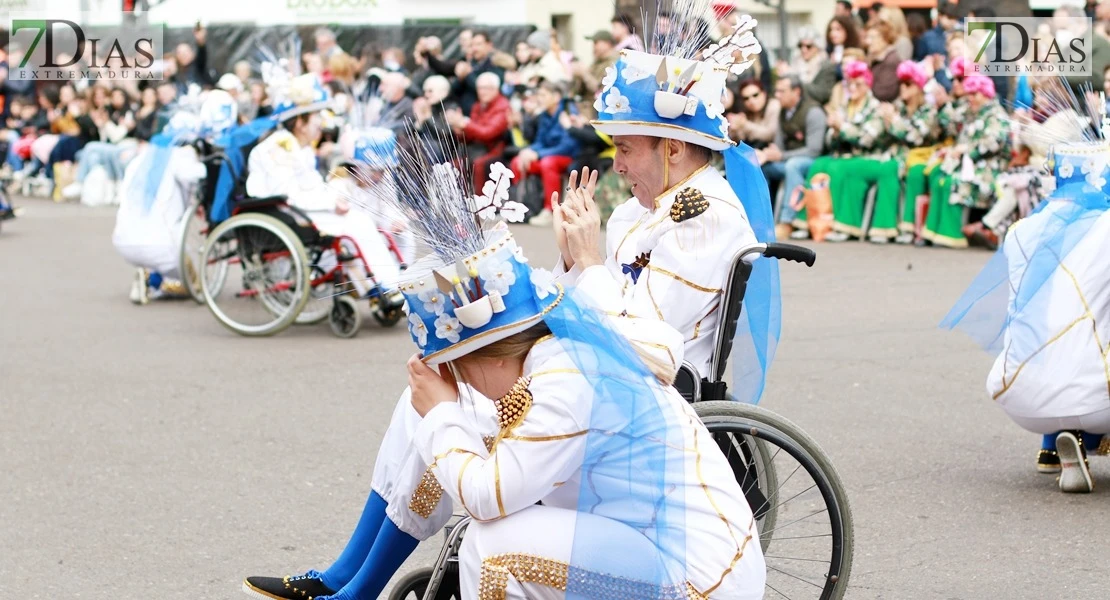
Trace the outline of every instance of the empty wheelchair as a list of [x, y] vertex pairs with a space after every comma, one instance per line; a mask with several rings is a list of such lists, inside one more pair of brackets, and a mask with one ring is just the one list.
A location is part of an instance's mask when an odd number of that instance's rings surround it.
[[[354, 337], [361, 327], [360, 299], [369, 301], [373, 317], [384, 326], [393, 326], [403, 318], [403, 298], [397, 290], [387, 290], [377, 282], [358, 244], [350, 237], [323, 235], [314, 227], [307, 214], [285, 203], [286, 197], [251, 198], [245, 194], [246, 159], [254, 143], [237, 149], [242, 160], [232, 161], [231, 216], [213, 227], [213, 208], [219, 194], [219, 180], [228, 156], [215, 146], [204, 153], [208, 176], [184, 228], [182, 250], [183, 272], [195, 299], [198, 286], [201, 298], [221, 324], [241, 335], [266, 336], [278, 333], [295, 323], [316, 323], [327, 319], [333, 333], [340, 337]], [[391, 236], [382, 232], [394, 257], [401, 263], [401, 255]], [[354, 282], [349, 274], [351, 264], [360, 266], [359, 282]]]
[[[690, 403], [728, 460], [756, 518], [767, 569], [766, 598], [835, 600], [844, 597], [852, 562], [853, 524], [847, 495], [836, 469], [819, 445], [796, 425], [764, 408], [731, 400], [723, 376], [741, 311], [743, 297], [752, 268], [748, 259], [761, 257], [796, 261], [812, 266], [816, 256], [811, 249], [774, 243], [754, 245], [741, 251], [733, 259], [729, 285], [722, 300], [725, 311], [716, 332], [717, 346], [709, 378], [704, 378], [688, 363], [682, 368], [674, 385]], [[470, 517], [461, 517], [446, 529], [444, 544], [435, 565], [408, 573], [397, 582], [389, 600], [460, 600], [458, 555]]]

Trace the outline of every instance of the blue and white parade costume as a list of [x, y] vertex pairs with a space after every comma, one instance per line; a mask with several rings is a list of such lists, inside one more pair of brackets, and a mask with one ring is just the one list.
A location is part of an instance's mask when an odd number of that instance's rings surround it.
[[[728, 466], [680, 395], [639, 373], [617, 376], [643, 362], [627, 353], [650, 353], [654, 362], [676, 371], [685, 356], [707, 370], [730, 259], [746, 244], [774, 241], [767, 185], [750, 149], [729, 142], [719, 106], [727, 70], [742, 71], [758, 48], [748, 18], [720, 46], [720, 65], [670, 57], [688, 76], [679, 113], [658, 114], [651, 104], [634, 108], [649, 124], [624, 132], [614, 119], [612, 135], [649, 135], [689, 141], [725, 153], [728, 182], [711, 168], [701, 169], [660, 196], [653, 211], [630, 199], [611, 218], [607, 264], [555, 277], [531, 268], [506, 233], [449, 260], [436, 248], [446, 265], [466, 256], [477, 261], [469, 278], [502, 295], [506, 310], [494, 313], [489, 324], [470, 329], [419, 262], [401, 276], [410, 311], [410, 330], [431, 364], [451, 358], [472, 339], [489, 343], [489, 332], [520, 322], [503, 320], [517, 305], [508, 300], [534, 288], [537, 298], [530, 322], [545, 321], [558, 339], [598, 333], [582, 347], [603, 349], [576, 355], [562, 340], [537, 343], [526, 361], [530, 407], [523, 420], [505, 424], [496, 403], [467, 388], [458, 407], [439, 407], [421, 419], [407, 389], [400, 399], [377, 455], [370, 497], [355, 532], [338, 560], [327, 570], [284, 580], [285, 587], [337, 590], [336, 598], [374, 598], [418, 541], [432, 537], [448, 523], [454, 505], [486, 521], [468, 531], [464, 556], [464, 598], [480, 597], [477, 590], [494, 590], [494, 597], [627, 598], [604, 591], [631, 581], [648, 598], [762, 598], [765, 572], [752, 515]], [[750, 280], [736, 350], [734, 389], [743, 400], [757, 402], [779, 333], [778, 279], [775, 261], [759, 261]], [[616, 430], [641, 441], [667, 439], [638, 455], [611, 447]], [[499, 167], [493, 166], [487, 199], [501, 201]], [[535, 569], [552, 569], [555, 578], [539, 582], [527, 575]], [[258, 589], [274, 578], [250, 578], [244, 589]], [[745, 63], [732, 65], [732, 50], [744, 50]], [[584, 471], [603, 476], [582, 486]], [[627, 459], [601, 467], [605, 455]], [[639, 484], [627, 481], [632, 472], [645, 476]], [[416, 230], [430, 225], [410, 216]], [[644, 55], [658, 67], [665, 57]], [[640, 255], [649, 252], [650, 263], [636, 264]], [[644, 418], [628, 419], [630, 410], [640, 410]], [[638, 97], [654, 104], [654, 93]], [[681, 116], [692, 105], [695, 118]], [[661, 490], [683, 491], [662, 497]]]
[[[1110, 142], [1100, 140], [1056, 146], [1053, 156], [1056, 191], [1031, 215], [1013, 225], [1002, 246], [941, 325], [966, 331], [987, 350], [998, 355], [987, 379], [987, 394], [1022, 428], [1046, 436], [1045, 452], [1055, 451], [1059, 433], [1071, 446], [1085, 440], [1086, 450], [1095, 451], [1104, 434], [1110, 433], [1110, 364], [1106, 347], [1110, 339], [1110, 250]], [[1085, 465], [1066, 460], [1065, 448], [1060, 448], [1064, 471], [1059, 484], [1064, 491], [1090, 491], [1090, 477]], [[1068, 466], [1078, 469], [1069, 476]]]
[[163, 131], [154, 137], [128, 165], [124, 171], [121, 200], [113, 233], [113, 244], [122, 257], [139, 270], [132, 288], [132, 301], [141, 302], [147, 297], [148, 287], [158, 290], [161, 280], [180, 280], [179, 265], [184, 214], [193, 197], [195, 186], [207, 174], [194, 149], [188, 144], [199, 137], [216, 137], [235, 123], [235, 102], [223, 91], [212, 91], [202, 96], [192, 96], [178, 103], [178, 108]]

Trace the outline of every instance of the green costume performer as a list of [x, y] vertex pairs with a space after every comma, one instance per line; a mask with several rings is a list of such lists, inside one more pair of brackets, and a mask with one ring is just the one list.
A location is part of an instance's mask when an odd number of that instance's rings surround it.
[[935, 244], [955, 248], [967, 248], [967, 241], [961, 230], [963, 226], [966, 208], [989, 209], [995, 198], [995, 183], [998, 175], [1006, 170], [1010, 147], [1007, 116], [1000, 104], [994, 100], [995, 94], [993, 83], [989, 78], [979, 75], [969, 75], [964, 82], [969, 117], [960, 129], [955, 147], [948, 150], [943, 163], [929, 175], [930, 201], [929, 211], [922, 237]]
[[894, 142], [895, 159], [886, 163], [887, 168], [895, 170], [899, 178], [905, 178], [905, 197], [899, 230], [910, 235], [904, 242], [912, 241], [912, 234], [915, 230], [916, 200], [926, 192], [926, 168], [933, 151], [931, 147], [939, 141], [940, 132], [937, 109], [925, 100], [923, 87], [928, 78], [923, 69], [912, 61], [905, 61], [898, 67], [898, 76], [901, 82], [900, 98], [894, 102], [894, 115], [888, 122], [888, 133]]

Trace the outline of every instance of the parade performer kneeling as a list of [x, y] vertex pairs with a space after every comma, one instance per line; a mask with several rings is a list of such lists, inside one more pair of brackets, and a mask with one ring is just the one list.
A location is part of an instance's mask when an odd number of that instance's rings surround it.
[[305, 212], [320, 233], [351, 238], [366, 261], [371, 273], [365, 273], [360, 260], [349, 261], [346, 266], [348, 276], [361, 297], [367, 295], [375, 281], [386, 290], [395, 290], [399, 271], [397, 261], [392, 258], [372, 216], [364, 211], [352, 211], [349, 199], [328, 184], [318, 168], [315, 147], [322, 133], [322, 112], [331, 106], [327, 93], [315, 75], [307, 74], [285, 79], [279, 68], [266, 69], [271, 97], [277, 97], [274, 117], [280, 124], [280, 128], [260, 142], [249, 154], [246, 190], [249, 197], [260, 198], [284, 195], [288, 205]]
[[[484, 218], [518, 208], [496, 198], [464, 197], [468, 179], [448, 163], [431, 168], [426, 188], [407, 208], [419, 237], [433, 252], [406, 271], [401, 288], [410, 305], [409, 329], [421, 353], [409, 359], [409, 407], [421, 417], [411, 442], [426, 470], [406, 506], [418, 521], [446, 505], [438, 501], [445, 492], [474, 518], [461, 553], [462, 597], [537, 598], [600, 598], [610, 590], [634, 586], [640, 598], [762, 598], [766, 571], [753, 516], [725, 458], [691, 408], [670, 385], [682, 355], [682, 337], [659, 319], [611, 319], [593, 308], [600, 300], [587, 287], [569, 290], [556, 283], [553, 273], [533, 268], [505, 226]], [[381, 519], [370, 557], [380, 565], [392, 559], [397, 534]], [[616, 328], [633, 329], [655, 341], [651, 348], [635, 349]], [[247, 580], [247, 591], [267, 592], [263, 581]], [[342, 591], [328, 598], [371, 598]], [[299, 588], [306, 580], [291, 578], [282, 583]]]
[[1051, 158], [1056, 190], [1033, 214], [1013, 224], [1001, 247], [941, 325], [970, 333], [986, 350], [999, 354], [987, 379], [987, 393], [1021, 427], [1045, 437], [1035, 465], [1040, 473], [1059, 473], [1060, 491], [1086, 493], [1094, 489], [1086, 458], [1087, 451], [1107, 450], [1103, 435], [1110, 433], [1110, 365], [1106, 348], [1110, 337], [1110, 252], [1110, 141], [1100, 140], [1057, 144]]
[[[680, 331], [686, 358], [708, 375], [721, 301], [733, 256], [746, 245], [774, 240], [770, 195], [752, 149], [729, 141], [721, 100], [727, 73], [746, 70], [760, 49], [751, 31], [756, 22], [745, 16], [726, 40], [698, 42], [694, 20], [675, 17], [671, 25], [688, 31], [688, 45], [673, 44], [663, 56], [628, 52], [606, 79], [605, 106], [614, 108], [597, 126], [611, 124], [619, 137], [617, 171], [632, 183], [635, 197], [624, 204], [609, 221], [609, 261], [601, 263], [599, 213], [593, 201], [594, 176], [573, 177], [556, 221], [565, 287], [589, 290], [597, 306], [618, 323], [660, 319]], [[450, 493], [417, 502], [429, 480], [428, 464], [414, 439], [423, 420], [413, 406], [410, 389], [400, 399], [378, 453], [369, 498], [355, 530], [339, 558], [325, 571], [311, 571], [296, 577], [250, 577], [244, 589], [282, 599], [335, 594], [343, 598], [375, 598], [417, 543], [441, 530], [453, 513]], [[778, 338], [780, 309], [775, 261], [758, 261], [749, 280], [745, 308], [734, 347], [735, 397], [754, 403], [759, 398]], [[505, 200], [512, 173], [502, 165], [494, 165], [483, 196]], [[619, 326], [640, 352], [660, 346], [645, 328]], [[724, 151], [728, 182], [709, 165], [713, 151]], [[677, 370], [683, 355], [671, 352], [661, 359]], [[398, 171], [405, 180], [420, 176], [404, 164]], [[705, 62], [690, 60], [700, 46], [707, 49]], [[424, 302], [435, 302], [438, 297], [430, 294]]]
[[224, 92], [208, 92], [205, 98], [194, 96], [180, 102], [163, 131], [154, 137], [126, 167], [122, 181], [123, 191], [113, 234], [113, 246], [136, 270], [130, 293], [132, 303], [145, 304], [152, 298], [186, 297], [187, 293], [179, 272], [183, 219], [199, 180], [205, 176], [205, 169], [190, 143], [199, 137], [215, 136], [234, 124], [237, 115], [235, 102]]

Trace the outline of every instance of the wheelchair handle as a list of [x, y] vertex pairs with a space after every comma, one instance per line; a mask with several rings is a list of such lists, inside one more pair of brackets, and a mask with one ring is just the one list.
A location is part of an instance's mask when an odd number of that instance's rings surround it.
[[816, 253], [811, 249], [795, 245], [779, 243], [769, 243], [763, 253], [765, 257], [803, 263], [810, 267], [814, 265], [816, 258]]

